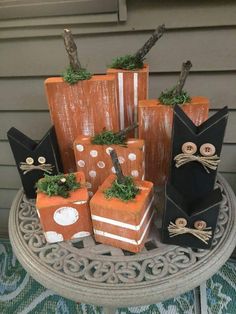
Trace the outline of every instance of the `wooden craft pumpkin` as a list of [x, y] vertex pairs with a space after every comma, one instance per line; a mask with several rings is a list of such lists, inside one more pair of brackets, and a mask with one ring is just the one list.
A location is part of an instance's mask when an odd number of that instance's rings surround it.
[[133, 200], [127, 201], [125, 202], [117, 198], [107, 199], [104, 194], [104, 191], [110, 187], [116, 178], [114, 174], [109, 176], [99, 188], [91, 200], [90, 205], [94, 234], [96, 241], [136, 253], [141, 251], [148, 236], [152, 218], [154, 214], [153, 207], [154, 198], [153, 193], [153, 184], [147, 181], [143, 181], [136, 179], [134, 180], [136, 184], [140, 189], [140, 191]]
[[65, 82], [60, 77], [50, 78], [45, 81], [45, 85], [47, 98], [52, 122], [55, 126], [57, 136], [63, 164], [64, 172], [72, 172], [76, 169], [73, 150], [73, 143], [76, 137], [80, 134], [87, 136], [92, 135], [101, 131], [105, 128], [108, 130], [113, 130], [118, 131], [119, 129], [118, 108], [116, 94], [115, 77], [108, 75], [94, 75], [91, 79], [81, 81], [75, 84], [71, 85]]
[[[109, 68], [107, 71], [108, 74], [113, 74], [115, 77], [117, 89], [117, 96], [119, 108], [119, 118], [120, 128], [122, 129], [133, 123], [137, 122], [138, 108], [138, 104], [139, 100], [148, 99], [148, 89], [149, 71], [149, 67], [146, 63], [142, 69], [131, 70], [117, 69]], [[134, 130], [129, 136], [134, 136], [136, 132]]]
[[83, 172], [76, 172], [76, 181], [80, 183], [81, 187], [76, 190], [71, 192], [68, 198], [65, 198], [61, 196], [49, 196], [41, 192], [37, 193], [36, 208], [47, 242], [51, 243], [74, 239], [90, 235], [92, 232], [92, 228], [91, 219], [88, 200], [89, 200], [88, 192], [85, 186], [85, 180]]
[[[173, 106], [163, 105], [156, 99], [151, 100], [143, 100], [139, 101], [138, 112], [139, 133], [139, 137], [145, 140], [146, 155], [145, 156], [145, 178], [151, 181], [156, 185], [162, 185], [166, 182], [169, 173], [171, 153], [171, 140], [173, 116]], [[192, 97], [191, 103], [186, 103], [181, 106], [184, 111], [193, 122], [194, 124], [199, 125], [205, 121], [208, 117], [209, 105], [209, 100], [204, 97]]]
[[77, 170], [85, 172], [85, 177], [87, 182], [87, 186], [91, 195], [96, 192], [98, 188], [110, 174], [115, 173], [110, 156], [110, 150], [115, 149], [119, 157], [119, 161], [121, 165], [124, 175], [128, 176], [132, 176], [139, 179], [144, 179], [144, 141], [139, 139], [127, 139], [126, 146], [116, 145], [100, 145], [92, 144], [91, 141], [92, 138], [88, 136], [78, 136], [74, 143], [74, 150], [76, 162]]

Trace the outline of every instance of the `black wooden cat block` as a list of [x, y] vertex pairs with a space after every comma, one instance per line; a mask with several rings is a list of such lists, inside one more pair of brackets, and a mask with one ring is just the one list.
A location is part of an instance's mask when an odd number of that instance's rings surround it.
[[7, 133], [8, 138], [15, 160], [21, 179], [22, 183], [25, 193], [28, 198], [35, 198], [36, 195], [35, 190], [35, 183], [46, 174], [50, 174], [54, 175], [63, 172], [56, 136], [54, 129], [54, 127], [50, 128], [41, 141], [37, 142], [31, 139], [22, 133], [18, 130], [16, 128], [12, 127]]
[[211, 192], [214, 188], [218, 166], [220, 161], [220, 157], [223, 141], [226, 126], [228, 117], [228, 108], [225, 107], [212, 116], [198, 127], [193, 123], [179, 106], [174, 106], [174, 112], [172, 138], [172, 157], [169, 183], [175, 187], [186, 200], [186, 201], [191, 202], [202, 198]]
[[165, 190], [163, 214], [162, 227], [162, 240], [164, 243], [195, 248], [206, 249], [210, 249], [214, 235], [216, 226], [221, 202], [222, 202], [222, 195], [220, 189], [215, 189], [203, 198], [193, 203], [187, 203], [182, 195], [171, 185], [167, 184]]

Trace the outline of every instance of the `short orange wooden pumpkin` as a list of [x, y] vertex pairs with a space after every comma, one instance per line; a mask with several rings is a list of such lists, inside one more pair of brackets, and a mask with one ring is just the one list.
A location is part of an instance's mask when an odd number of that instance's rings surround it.
[[93, 228], [96, 241], [136, 253], [141, 251], [148, 236], [149, 231], [153, 215], [154, 215], [153, 204], [154, 200], [153, 191], [153, 184], [147, 181], [135, 180], [136, 185], [140, 188], [140, 193], [132, 200], [125, 202], [116, 198], [108, 199], [104, 196], [104, 191], [111, 186], [116, 177], [115, 175], [110, 175], [99, 188], [99, 189], [90, 201], [90, 206], [92, 217]]
[[85, 181], [84, 174], [80, 172], [75, 173], [77, 181], [81, 183], [81, 188], [71, 192], [69, 198], [64, 198], [60, 196], [49, 196], [43, 193], [37, 193], [36, 206], [37, 211], [47, 242], [51, 243], [83, 237], [92, 234], [92, 228], [90, 211], [88, 201], [88, 192], [85, 186]]
[[[151, 100], [143, 100], [139, 102], [139, 137], [145, 140], [146, 155], [145, 156], [145, 178], [151, 181], [156, 185], [162, 185], [167, 181], [170, 166], [171, 148], [172, 120], [173, 122], [173, 107], [171, 106], [161, 104], [156, 98]], [[181, 106], [181, 107], [193, 122], [197, 125], [199, 125], [208, 119], [209, 103], [209, 99], [204, 97], [192, 97], [192, 101]]]
[[127, 147], [119, 145], [96, 145], [91, 143], [91, 137], [82, 136], [78, 136], [74, 143], [74, 150], [77, 168], [78, 171], [83, 171], [87, 182], [87, 186], [89, 190], [90, 195], [96, 192], [98, 188], [110, 174], [115, 173], [110, 156], [110, 151], [114, 148], [117, 152], [123, 173], [127, 176], [132, 176], [135, 178], [144, 179], [144, 171], [145, 167], [144, 162], [144, 141], [139, 139], [128, 139], [126, 143], [127, 143]]

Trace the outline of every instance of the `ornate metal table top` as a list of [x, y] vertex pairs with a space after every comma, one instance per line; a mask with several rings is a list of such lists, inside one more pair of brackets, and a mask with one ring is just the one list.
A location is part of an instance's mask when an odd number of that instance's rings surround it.
[[35, 208], [33, 200], [28, 200], [20, 189], [12, 205], [9, 221], [9, 233], [14, 252], [25, 269], [38, 281], [43, 285], [61, 295], [75, 301], [113, 307], [130, 306], [155, 303], [176, 296], [197, 286], [210, 277], [223, 265], [230, 256], [235, 246], [236, 230], [235, 196], [227, 182], [220, 176], [217, 184], [223, 192], [223, 198], [212, 250], [196, 250], [170, 245], [162, 244], [159, 239], [158, 227], [154, 224], [150, 237], [141, 253], [137, 254], [128, 253], [116, 248], [96, 243], [92, 237], [88, 237], [81, 239], [53, 244], [46, 243]]

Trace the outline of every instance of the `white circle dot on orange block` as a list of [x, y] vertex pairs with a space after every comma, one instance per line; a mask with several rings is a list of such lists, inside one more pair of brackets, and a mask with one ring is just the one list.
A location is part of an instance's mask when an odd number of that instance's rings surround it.
[[116, 171], [114, 167], [112, 167], [111, 170], [113, 173], [116, 173]]
[[131, 152], [128, 156], [128, 159], [132, 161], [136, 160], [136, 154], [132, 153]]
[[107, 149], [106, 147], [106, 152], [110, 157], [110, 152], [114, 149], [112, 147], [108, 147]]
[[105, 167], [105, 163], [103, 161], [99, 161], [97, 164], [98, 167], [100, 168], [104, 168]]
[[83, 160], [79, 160], [77, 163], [79, 167], [84, 167], [85, 165], [85, 161]]
[[74, 224], [79, 218], [79, 214], [76, 208], [70, 207], [59, 207], [54, 213], [53, 218], [56, 223], [62, 226], [66, 226]]
[[122, 164], [125, 162], [125, 158], [121, 156], [119, 156], [118, 159], [119, 163]]
[[138, 170], [133, 170], [132, 169], [131, 174], [133, 177], [138, 177], [139, 173]]
[[85, 231], [81, 231], [76, 233], [72, 236], [72, 240], [73, 239], [89, 236], [90, 234], [90, 232]]
[[97, 157], [98, 155], [98, 154], [97, 150], [92, 150], [91, 149], [90, 154], [92, 157]]
[[78, 144], [77, 146], [76, 144], [76, 149], [80, 152], [84, 151], [84, 146], [80, 144]]
[[54, 231], [46, 231], [48, 232], [44, 232], [45, 237], [47, 241], [47, 242], [51, 243], [60, 242], [64, 240], [63, 235], [58, 233]]
[[96, 171], [92, 170], [90, 171], [89, 172], [89, 176], [93, 178], [96, 177]]

